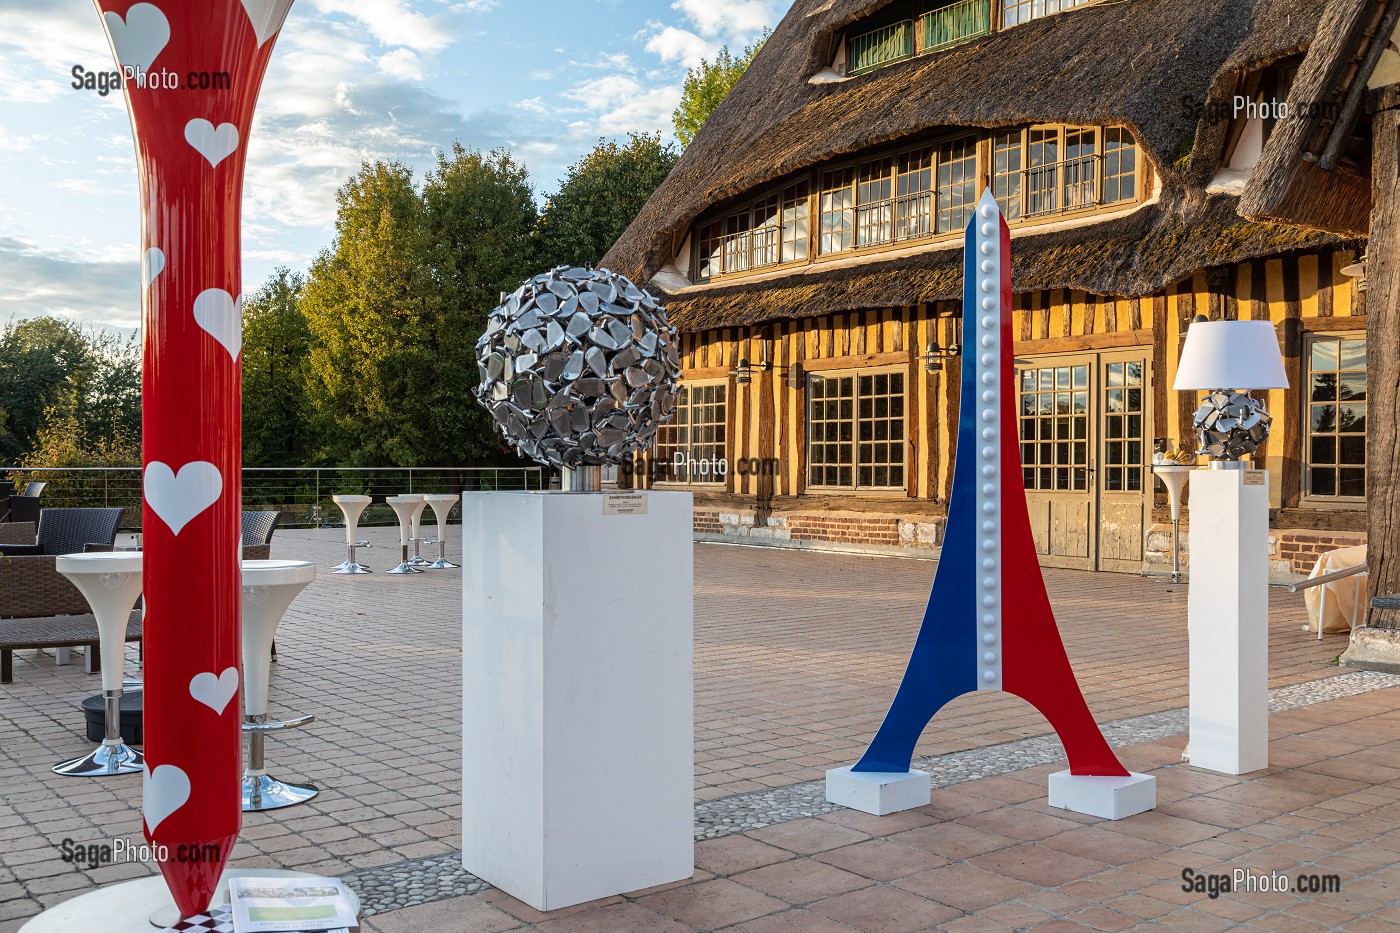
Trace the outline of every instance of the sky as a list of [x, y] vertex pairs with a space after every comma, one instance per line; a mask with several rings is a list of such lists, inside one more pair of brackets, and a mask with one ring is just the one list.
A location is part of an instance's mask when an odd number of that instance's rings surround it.
[[[667, 139], [686, 69], [725, 44], [739, 49], [779, 22], [792, 0], [296, 0], [282, 30], [265, 79], [251, 137], [244, 200], [244, 290], [253, 291], [281, 264], [302, 271], [333, 239], [336, 191], [365, 160], [395, 159], [414, 167], [420, 177], [455, 140], [476, 149], [507, 148], [529, 168], [539, 199], [556, 189], [567, 168], [602, 138], [661, 130]], [[123, 95], [73, 88], [73, 67], [109, 72], [113, 58], [92, 0], [0, 0], [0, 321], [52, 313], [86, 324], [128, 330], [139, 325], [138, 187], [130, 126]]]

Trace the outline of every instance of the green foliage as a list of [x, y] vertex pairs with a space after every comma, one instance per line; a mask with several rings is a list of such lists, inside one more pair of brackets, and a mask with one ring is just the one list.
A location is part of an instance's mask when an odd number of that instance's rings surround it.
[[536, 217], [526, 170], [503, 151], [485, 155], [457, 146], [426, 180], [422, 195], [415, 191], [411, 170], [399, 163], [366, 164], [340, 192], [336, 242], [314, 262], [299, 305], [312, 335], [307, 386], [316, 459], [348, 466], [461, 464], [501, 449], [469, 394], [477, 378], [473, 349], [490, 309], [496, 305], [501, 291], [513, 289], [531, 272], [529, 233]]
[[115, 431], [128, 436], [140, 437], [140, 356], [135, 337], [123, 338], [109, 332], [85, 330], [75, 323], [48, 316], [17, 322], [11, 320], [0, 334], [0, 411], [6, 414], [0, 434], [0, 461], [21, 462], [40, 446], [40, 438], [53, 411], [72, 411], [76, 419], [74, 443], [85, 448], [98, 446]]
[[673, 114], [673, 126], [677, 137], [684, 146], [689, 146], [705, 123], [745, 72], [767, 40], [769, 33], [765, 32], [758, 42], [745, 48], [740, 56], [735, 56], [727, 46], [721, 48], [713, 62], [703, 59], [697, 67], [689, 69], [683, 86], [681, 103]]
[[242, 351], [244, 464], [257, 467], [284, 466], [304, 461], [309, 438], [306, 387], [311, 341], [311, 329], [297, 304], [306, 284], [303, 276], [280, 266], [261, 288], [242, 301], [243, 337]]
[[534, 233], [540, 269], [562, 264], [580, 266], [597, 264], [627, 228], [676, 163], [680, 155], [671, 144], [663, 144], [659, 132], [653, 135], [631, 134], [626, 144], [605, 140], [571, 168], [559, 191], [547, 203]]

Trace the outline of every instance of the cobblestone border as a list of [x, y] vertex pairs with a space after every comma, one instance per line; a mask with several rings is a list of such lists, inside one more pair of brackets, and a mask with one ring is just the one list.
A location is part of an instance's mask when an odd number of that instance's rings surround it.
[[[459, 852], [354, 872], [343, 878], [360, 897], [364, 916], [480, 892], [492, 886], [461, 868]], [[695, 809], [695, 840], [712, 839], [841, 810], [825, 800], [824, 781], [818, 780], [760, 792], [742, 794], [698, 804]], [[917, 760], [914, 767], [930, 772], [935, 789], [1065, 760], [1063, 747], [1054, 733]], [[1400, 675], [1360, 671], [1278, 688], [1270, 692], [1270, 711], [1281, 712], [1400, 685]], [[1102, 728], [1111, 746], [1125, 747], [1182, 734], [1188, 731], [1188, 709], [1181, 708], [1105, 723]]]

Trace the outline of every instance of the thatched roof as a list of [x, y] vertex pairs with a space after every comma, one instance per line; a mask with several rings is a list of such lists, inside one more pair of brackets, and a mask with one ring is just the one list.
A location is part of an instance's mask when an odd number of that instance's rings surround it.
[[[1400, 4], [1377, 0], [1332, 0], [1326, 5], [1315, 43], [1311, 46], [1289, 96], [1290, 107], [1318, 106], [1321, 119], [1294, 118], [1280, 122], [1268, 143], [1241, 201], [1241, 213], [1255, 219], [1288, 222], [1343, 234], [1364, 235], [1369, 231], [1371, 209], [1369, 133], [1361, 97], [1386, 44], [1373, 37], [1389, 38], [1400, 15]], [[1361, 142], [1354, 138], [1360, 129]]]
[[[1317, 0], [1120, 0], [1049, 16], [940, 53], [889, 66], [841, 83], [813, 84], [808, 79], [827, 65], [842, 29], [888, 6], [892, 0], [797, 0], [759, 56], [605, 260], [610, 267], [650, 284], [697, 216], [810, 167], [958, 127], [991, 128], [1037, 122], [1128, 125], [1163, 182], [1160, 201], [1124, 218], [1077, 230], [1018, 237], [1017, 290], [1069, 286], [1103, 294], [1148, 294], [1204, 266], [1332, 241], [1326, 237], [1243, 223], [1233, 212], [1234, 198], [1207, 198], [1203, 187], [1219, 166], [1221, 128], [1198, 117], [1208, 100], [1229, 100], [1238, 73], [1302, 52], [1316, 29], [1320, 12]], [[807, 270], [760, 282], [683, 290], [666, 296], [681, 327], [694, 328], [800, 314], [798, 308], [879, 307], [959, 293], [946, 279], [959, 260], [951, 251], [934, 249], [916, 256], [827, 270]]]

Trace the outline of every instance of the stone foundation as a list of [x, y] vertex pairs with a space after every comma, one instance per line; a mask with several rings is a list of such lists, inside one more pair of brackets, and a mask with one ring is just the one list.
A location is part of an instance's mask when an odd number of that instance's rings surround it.
[[1400, 674], [1400, 630], [1362, 626], [1352, 630], [1349, 648], [1341, 657], [1341, 665], [1351, 668]]
[[771, 546], [852, 551], [925, 557], [936, 556], [941, 544], [945, 520], [941, 518], [907, 518], [892, 514], [830, 511], [795, 511], [774, 513], [761, 524], [752, 512], [734, 512], [696, 508], [693, 528], [697, 539]]
[[[1288, 582], [1309, 575], [1320, 556], [1329, 551], [1366, 543], [1366, 534], [1357, 532], [1337, 532], [1290, 529], [1279, 529], [1270, 531], [1269, 552], [1271, 582]], [[1172, 570], [1172, 544], [1173, 532], [1171, 523], [1159, 523], [1151, 526], [1147, 534], [1143, 573], [1150, 576], [1169, 575]], [[1189, 546], [1189, 525], [1183, 521], [1181, 528], [1182, 541], [1181, 568], [1183, 573], [1189, 572], [1190, 559]]]

